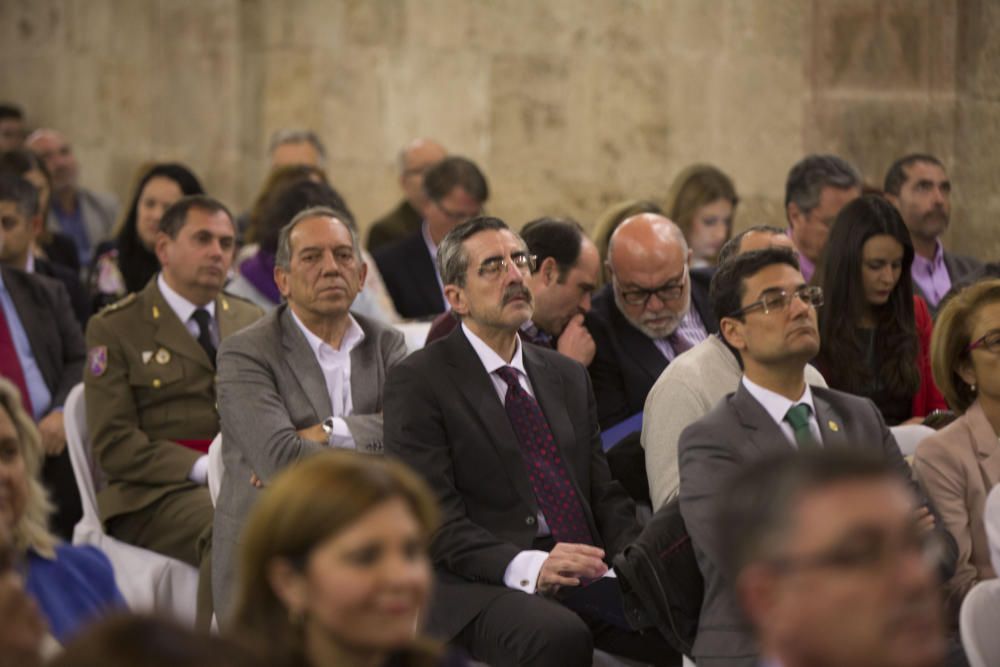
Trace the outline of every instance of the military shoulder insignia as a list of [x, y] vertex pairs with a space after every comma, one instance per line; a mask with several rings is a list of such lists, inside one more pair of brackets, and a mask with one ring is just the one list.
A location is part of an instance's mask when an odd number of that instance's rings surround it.
[[107, 346], [102, 345], [91, 348], [88, 352], [88, 368], [91, 374], [96, 377], [103, 375], [107, 368], [108, 357], [107, 354]]
[[135, 302], [138, 298], [136, 293], [131, 293], [126, 296], [104, 307], [98, 314], [103, 315], [117, 311]]

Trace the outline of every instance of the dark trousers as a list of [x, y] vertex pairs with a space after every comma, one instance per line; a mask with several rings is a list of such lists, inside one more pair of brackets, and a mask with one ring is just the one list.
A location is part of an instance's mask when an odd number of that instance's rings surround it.
[[467, 650], [472, 657], [493, 667], [519, 666], [556, 667], [590, 667], [595, 647], [612, 654], [645, 663], [668, 666], [681, 665], [681, 656], [658, 634], [622, 630], [602, 621], [579, 614], [550, 599], [514, 590], [510, 590], [496, 598], [473, 619], [451, 642]]
[[213, 521], [213, 509], [207, 487], [199, 487], [195, 489], [170, 493], [155, 503], [140, 510], [112, 518], [107, 523], [107, 530], [112, 536], [125, 542], [163, 554], [199, 568], [199, 579], [197, 597], [196, 628], [208, 631], [213, 611], [211, 580], [211, 537]]
[[77, 484], [69, 457], [68, 448], [64, 448], [60, 454], [53, 456], [46, 456], [44, 460], [41, 475], [42, 482], [55, 506], [54, 511], [49, 520], [49, 525], [52, 532], [66, 542], [72, 542], [74, 528], [82, 516], [82, 507]]

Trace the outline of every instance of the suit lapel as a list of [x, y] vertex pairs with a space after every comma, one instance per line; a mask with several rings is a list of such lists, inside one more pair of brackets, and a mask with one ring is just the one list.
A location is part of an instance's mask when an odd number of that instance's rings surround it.
[[52, 357], [53, 351], [61, 349], [58, 340], [53, 340], [55, 329], [51, 322], [45, 322], [44, 315], [48, 310], [37, 302], [36, 296], [26, 283], [30, 279], [27, 274], [16, 274], [4, 266], [3, 271], [3, 280], [28, 339], [33, 354], [47, 386], [51, 391], [59, 384], [57, 361]]
[[318, 420], [323, 420], [332, 415], [333, 411], [329, 393], [323, 373], [316, 358], [305, 337], [295, 321], [287, 303], [279, 306], [278, 323], [281, 333], [281, 341], [286, 354], [284, 362], [289, 374], [297, 380], [310, 403]]
[[[824, 447], [829, 449], [842, 448], [852, 446], [846, 435], [846, 424], [830, 403], [813, 391], [813, 402], [816, 412], [816, 418], [820, 429]], [[867, 447], [871, 443], [866, 443]]]
[[977, 400], [967, 411], [965, 416], [981, 470], [988, 489], [1000, 480], [1000, 446], [997, 436], [985, 415], [980, 404]]
[[569, 469], [574, 458], [574, 454], [566, 449], [567, 445], [575, 440], [574, 429], [563, 399], [565, 393], [561, 377], [549, 368], [543, 356], [530, 345], [523, 345], [526, 368], [536, 399], [540, 406], [555, 440], [559, 445], [562, 456]]
[[186, 357], [204, 366], [214, 374], [215, 370], [207, 354], [161, 294], [156, 283], [155, 275], [144, 290], [143, 297], [143, 306], [144, 316], [155, 328], [154, 339], [159, 346]]
[[513, 486], [529, 507], [537, 508], [537, 502], [525, 471], [524, 460], [516, 437], [505, 409], [497, 394], [496, 389], [460, 326], [440, 342], [448, 347], [448, 371], [458, 394], [470, 403], [475, 415], [479, 418], [491, 444], [502, 461]]
[[652, 340], [629, 323], [612, 302], [610, 310], [613, 325], [616, 330], [622, 348], [625, 353], [633, 358], [653, 382], [658, 378], [669, 362], [655, 345]]
[[412, 259], [410, 265], [414, 282], [428, 310], [435, 310], [440, 311], [444, 309], [444, 300], [437, 279], [437, 271], [434, 262], [424, 241], [422, 233], [418, 232], [414, 237], [415, 241], [413, 251], [409, 254]]
[[774, 421], [764, 408], [746, 389], [741, 381], [733, 397], [729, 399], [749, 440], [760, 452], [764, 456], [769, 456], [787, 453], [792, 447], [781, 428]]

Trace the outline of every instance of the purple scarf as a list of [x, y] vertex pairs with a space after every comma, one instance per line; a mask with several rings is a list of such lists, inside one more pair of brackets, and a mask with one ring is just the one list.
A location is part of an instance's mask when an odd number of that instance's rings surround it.
[[245, 278], [265, 297], [276, 304], [281, 303], [281, 295], [274, 281], [275, 254], [260, 249], [256, 254], [242, 262], [239, 267], [240, 274]]

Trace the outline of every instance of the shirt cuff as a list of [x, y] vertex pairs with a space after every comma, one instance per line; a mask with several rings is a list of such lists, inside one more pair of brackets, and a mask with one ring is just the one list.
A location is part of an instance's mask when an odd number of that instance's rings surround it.
[[332, 432], [329, 441], [329, 445], [333, 447], [347, 449], [356, 449], [356, 445], [347, 423], [342, 417], [334, 417], [333, 420]]
[[197, 459], [190, 472], [188, 477], [190, 481], [200, 485], [207, 485], [208, 464], [209, 466], [208, 455], [202, 455]]
[[538, 577], [543, 564], [550, 554], [540, 550], [525, 550], [517, 554], [509, 563], [504, 574], [504, 586], [531, 594], [535, 593]]

